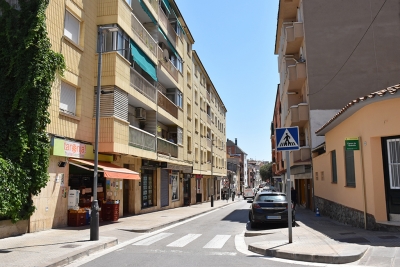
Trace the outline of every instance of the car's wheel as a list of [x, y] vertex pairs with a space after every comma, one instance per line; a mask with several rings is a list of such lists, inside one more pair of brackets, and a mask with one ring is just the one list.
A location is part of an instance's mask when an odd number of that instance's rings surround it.
[[252, 216], [253, 215], [249, 214], [249, 219], [251, 228], [253, 229], [257, 227], [257, 223], [252, 220]]

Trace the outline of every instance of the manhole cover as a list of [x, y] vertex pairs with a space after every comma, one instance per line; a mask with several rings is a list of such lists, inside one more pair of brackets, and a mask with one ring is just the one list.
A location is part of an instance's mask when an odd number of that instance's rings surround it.
[[353, 232], [346, 232], [342, 233], [338, 233], [341, 235], [347, 235], [356, 234]]
[[398, 237], [396, 236], [378, 236], [378, 238], [383, 239], [398, 239]]
[[347, 238], [343, 239], [339, 239], [337, 240], [341, 242], [352, 243], [369, 243], [371, 242], [366, 239], [362, 237], [356, 237], [354, 238]]
[[9, 253], [12, 251], [4, 250], [0, 250], [0, 253], [4, 254]]
[[80, 246], [82, 245], [78, 245], [70, 244], [71, 245], [67, 245], [60, 247], [63, 248], [75, 248]]

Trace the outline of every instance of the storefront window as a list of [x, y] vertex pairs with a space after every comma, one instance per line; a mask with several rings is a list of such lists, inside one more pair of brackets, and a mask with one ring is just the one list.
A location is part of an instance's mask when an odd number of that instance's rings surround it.
[[148, 170], [144, 170], [146, 171], [142, 172], [142, 182], [141, 180], [142, 186], [141, 184], [142, 192], [142, 207], [147, 208], [145, 207], [150, 207], [154, 205], [153, 202], [153, 172]]
[[179, 184], [178, 173], [174, 173], [170, 175], [172, 187], [172, 200], [178, 200], [179, 198]]

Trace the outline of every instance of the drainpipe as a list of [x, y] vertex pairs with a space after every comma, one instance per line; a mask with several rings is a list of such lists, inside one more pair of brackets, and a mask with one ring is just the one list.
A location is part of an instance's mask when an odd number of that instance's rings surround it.
[[367, 229], [367, 211], [366, 194], [366, 190], [365, 179], [364, 168], [363, 151], [362, 146], [363, 148], [362, 140], [361, 136], [358, 138], [359, 142], [360, 149], [361, 165], [362, 178], [363, 186], [363, 192], [364, 210], [364, 228]]

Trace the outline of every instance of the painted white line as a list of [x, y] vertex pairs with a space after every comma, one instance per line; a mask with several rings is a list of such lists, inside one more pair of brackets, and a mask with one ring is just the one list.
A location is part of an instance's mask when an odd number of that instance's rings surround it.
[[160, 233], [156, 235], [140, 241], [132, 244], [133, 245], [148, 246], [152, 244], [169, 236], [173, 235], [173, 233]]
[[223, 247], [224, 245], [228, 240], [231, 236], [232, 235], [216, 235], [213, 239], [208, 242], [203, 248], [215, 248], [215, 249], [219, 248], [219, 249]]
[[78, 259], [75, 261], [65, 266], [72, 267], [78, 267], [94, 260], [95, 259], [107, 254], [115, 251], [129, 245], [154, 235], [181, 225], [197, 219], [215, 212], [221, 210], [221, 208], [217, 208], [215, 209], [210, 211], [191, 218], [184, 221], [180, 222], [174, 224], [150, 233], [147, 233], [127, 241], [121, 243], [108, 249], [100, 251], [86, 257]]
[[207, 254], [209, 255], [224, 256], [235, 256], [238, 254], [235, 252], [211, 252]]
[[187, 235], [167, 245], [169, 247], [183, 247], [185, 246], [196, 239], [202, 235], [200, 234], [187, 234]]

